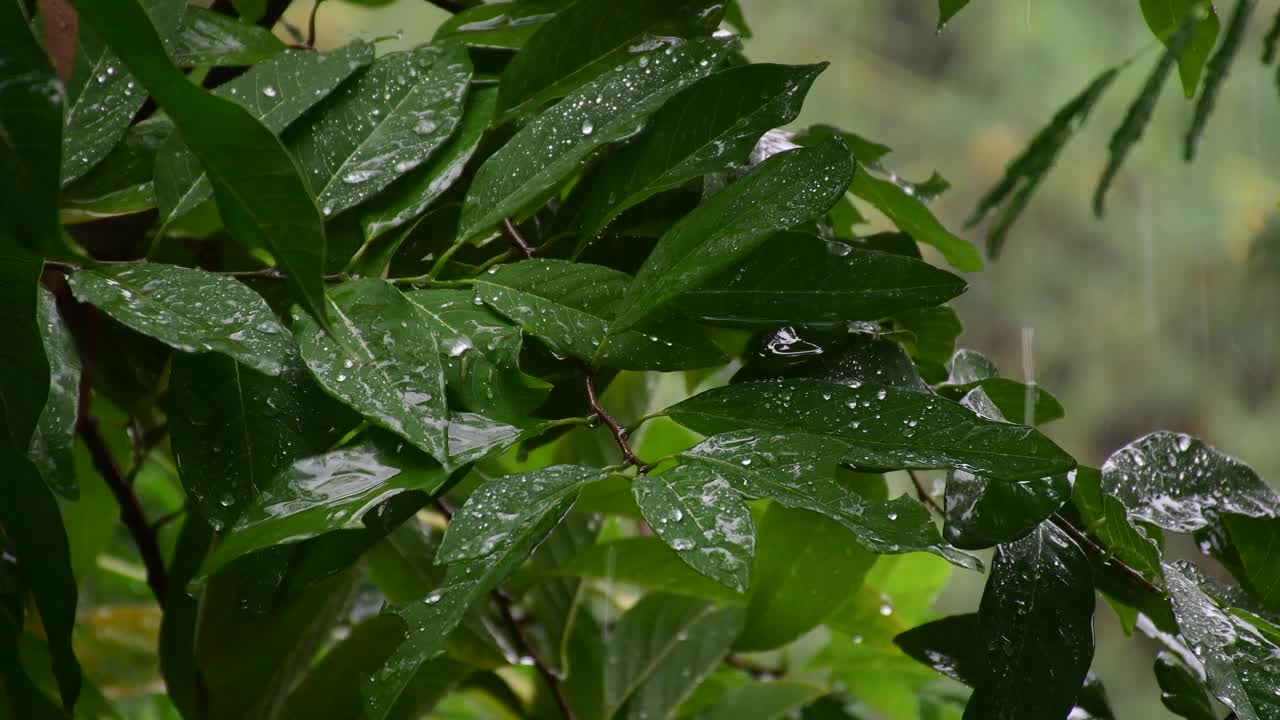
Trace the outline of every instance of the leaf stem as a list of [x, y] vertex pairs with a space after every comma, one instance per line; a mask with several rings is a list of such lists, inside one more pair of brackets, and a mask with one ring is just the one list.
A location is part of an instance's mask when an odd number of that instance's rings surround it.
[[1129, 577], [1148, 591], [1162, 597], [1166, 594], [1164, 590], [1150, 581], [1137, 570], [1117, 558], [1091, 539], [1082, 531], [1077, 528], [1065, 517], [1058, 513], [1054, 513], [1050, 519], [1055, 525], [1069, 535], [1087, 552], [1095, 556], [1106, 565]]
[[664, 409], [641, 415], [626, 427], [626, 431], [628, 436], [634, 435], [643, 424], [650, 420], [669, 415], [668, 410]]
[[523, 237], [509, 217], [502, 220], [503, 228], [514, 247], [526, 257], [530, 259], [534, 257], [536, 250]]
[[626, 465], [634, 465], [641, 474], [647, 473], [650, 466], [635, 455], [628, 443], [628, 431], [603, 409], [598, 400], [590, 368], [585, 362], [578, 361], [580, 371], [589, 406], [592, 411], [611, 431], [615, 441], [622, 453]]
[[918, 498], [940, 515], [945, 514], [943, 509], [925, 488], [913, 469], [908, 469], [907, 472], [915, 488]]
[[520, 645], [521, 652], [532, 660], [536, 669], [543, 679], [556, 702], [564, 720], [575, 720], [575, 716], [557, 676], [539, 655], [535, 651], [521, 622], [517, 619], [512, 611], [513, 602], [511, 596], [501, 588], [495, 588], [491, 593], [503, 619]]

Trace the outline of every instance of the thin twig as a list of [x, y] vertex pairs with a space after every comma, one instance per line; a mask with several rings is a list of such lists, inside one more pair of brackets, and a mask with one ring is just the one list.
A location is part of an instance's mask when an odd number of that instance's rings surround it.
[[1150, 581], [1140, 572], [1109, 553], [1072, 524], [1068, 519], [1058, 513], [1054, 513], [1050, 519], [1054, 524], [1073, 538], [1083, 549], [1099, 558], [1106, 565], [1126, 575], [1149, 591], [1159, 596], [1165, 596], [1165, 591]]
[[308, 48], [314, 48], [315, 46], [317, 32], [316, 28], [318, 11], [321, 5], [324, 0], [314, 0], [313, 6], [310, 13], [308, 21], [308, 30], [306, 44]]
[[526, 258], [534, 258], [536, 250], [525, 240], [512, 222], [510, 218], [503, 218], [503, 227], [511, 242]]
[[603, 409], [598, 400], [590, 368], [584, 363], [579, 361], [579, 367], [590, 410], [611, 430], [616, 443], [621, 451], [626, 464], [634, 465], [641, 474], [648, 472], [649, 465], [636, 456], [629, 445], [627, 430]]
[[519, 651], [525, 656], [531, 659], [538, 672], [543, 679], [555, 700], [562, 716], [566, 720], [575, 720], [575, 716], [562, 687], [559, 678], [536, 652], [521, 622], [517, 619], [512, 611], [512, 597], [502, 588], [495, 588], [491, 593], [503, 619], [520, 646]]
[[908, 469], [907, 472], [916, 490], [919, 499], [940, 514], [945, 514], [944, 510], [925, 488], [919, 479], [914, 470]]

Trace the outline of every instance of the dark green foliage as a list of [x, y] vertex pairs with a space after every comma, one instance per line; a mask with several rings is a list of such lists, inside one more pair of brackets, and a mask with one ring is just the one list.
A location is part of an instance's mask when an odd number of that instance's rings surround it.
[[[931, 203], [951, 186], [940, 174], [910, 183], [885, 166], [889, 147], [828, 125], [787, 132], [824, 65], [751, 64], [731, 29], [748, 34], [740, 4], [699, 0], [438, 0], [434, 40], [389, 53], [360, 38], [328, 51], [286, 46], [268, 30], [284, 8], [258, 0], [191, 5], [180, 0], [79, 0], [78, 56], [66, 84], [56, 78], [24, 7], [0, 1], [0, 619], [0, 717], [362, 718], [493, 717], [664, 720], [903, 718], [1115, 718], [1091, 663], [1094, 608], [1101, 593], [1129, 631], [1142, 627], [1171, 650], [1154, 668], [1168, 708], [1194, 720], [1213, 718], [1215, 696], [1244, 720], [1279, 718], [1280, 496], [1246, 465], [1185, 434], [1155, 432], [1115, 452], [1098, 471], [1081, 465], [1039, 428], [1067, 412], [1047, 388], [1003, 376], [981, 352], [955, 349], [964, 327], [950, 302], [972, 281], [930, 264], [931, 248], [961, 272], [981, 269], [979, 252], [935, 217]], [[1187, 141], [1190, 154], [1248, 29], [1253, 1], [1241, 0], [1213, 57], [1218, 19], [1204, 5], [1140, 3], [1165, 52], [1114, 139], [1097, 203], [1150, 118], [1159, 89], [1177, 61], [1187, 90], [1203, 87]], [[973, 223], [994, 212], [987, 250], [996, 257], [1012, 225], [1120, 69], [1109, 68], [1059, 111], [976, 206]], [[996, 549], [978, 611], [939, 619], [930, 609], [951, 573], [984, 568], [972, 551]], [[1220, 574], [1165, 555], [1166, 533], [1192, 534]], [[151, 674], [124, 692], [108, 682], [136, 656]], [[897, 231], [854, 234], [872, 208]], [[939, 28], [969, 3], [941, 0]]]

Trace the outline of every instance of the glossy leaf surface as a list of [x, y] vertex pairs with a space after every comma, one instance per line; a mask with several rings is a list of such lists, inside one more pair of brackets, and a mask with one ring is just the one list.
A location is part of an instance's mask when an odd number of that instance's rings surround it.
[[1239, 580], [1249, 588], [1263, 606], [1273, 611], [1280, 607], [1280, 567], [1274, 562], [1273, 549], [1280, 540], [1280, 520], [1273, 518], [1256, 518], [1229, 514], [1220, 519], [1239, 559], [1243, 576]]
[[944, 516], [945, 522], [944, 536], [953, 546], [964, 549], [977, 549], [1017, 540], [1030, 532], [1070, 500], [1073, 478], [1071, 473], [1020, 482], [992, 480], [957, 469], [948, 475]]
[[42, 288], [37, 310], [41, 336], [49, 368], [49, 387], [48, 398], [31, 438], [29, 456], [50, 488], [67, 498], [76, 499], [79, 493], [72, 451], [74, 446], [80, 393], [81, 362], [71, 334], [58, 312], [54, 296]]
[[961, 271], [970, 272], [981, 270], [983, 265], [980, 255], [973, 245], [948, 231], [919, 199], [894, 182], [860, 171], [854, 175], [848, 189], [854, 195], [866, 201], [886, 215], [898, 229], [908, 234], [917, 241], [935, 247], [951, 265]]
[[523, 47], [530, 37], [561, 10], [571, 4], [571, 0], [532, 0], [520, 2], [499, 2], [473, 6], [446, 19], [436, 31], [435, 40], [453, 39], [471, 47], [509, 49], [513, 50]]
[[217, 66], [233, 66], [256, 65], [272, 58], [285, 51], [286, 47], [277, 37], [267, 30], [235, 19], [221, 13], [205, 10], [199, 7], [188, 7], [178, 27], [171, 49], [174, 62], [180, 66], [212, 65]]
[[132, 125], [117, 146], [96, 166], [84, 176], [64, 189], [62, 193], [61, 220], [67, 224], [93, 221], [103, 218], [142, 212], [157, 206], [153, 179], [157, 154], [173, 133], [172, 123], [166, 118], [154, 118]]
[[1162, 652], [1155, 661], [1154, 673], [1161, 691], [1161, 701], [1166, 708], [1180, 717], [1190, 720], [1218, 720], [1217, 714], [1199, 678], [1190, 670], [1167, 652]]

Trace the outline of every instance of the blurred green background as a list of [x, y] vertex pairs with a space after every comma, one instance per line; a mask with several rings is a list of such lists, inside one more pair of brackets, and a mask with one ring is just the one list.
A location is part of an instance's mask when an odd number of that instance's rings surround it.
[[[923, 179], [936, 169], [954, 185], [933, 207], [945, 225], [980, 245], [983, 230], [960, 231], [977, 198], [1056, 110], [1106, 67], [1134, 58], [1063, 155], [1011, 235], [1001, 258], [970, 278], [971, 290], [956, 303], [967, 328], [961, 343], [990, 355], [1009, 377], [1034, 379], [1059, 397], [1068, 416], [1045, 430], [1082, 461], [1096, 465], [1115, 449], [1155, 428], [1190, 432], [1252, 464], [1265, 477], [1280, 478], [1280, 402], [1275, 312], [1280, 306], [1280, 223], [1272, 223], [1280, 196], [1279, 96], [1275, 69], [1260, 65], [1261, 37], [1276, 7], [1262, 2], [1193, 165], [1182, 161], [1182, 139], [1193, 109], [1171, 78], [1144, 139], [1133, 151], [1108, 197], [1108, 214], [1100, 220], [1091, 215], [1090, 198], [1106, 157], [1106, 143], [1159, 53], [1135, 0], [976, 0], [938, 33], [936, 0], [742, 0], [745, 15], [756, 36], [745, 44], [752, 60], [787, 63], [832, 62], [810, 95], [800, 124], [834, 123], [894, 147], [886, 163], [904, 177]], [[382, 51], [426, 42], [445, 14], [422, 0], [397, 0], [374, 8], [327, 1], [318, 12], [318, 46], [337, 47], [356, 37], [384, 36]], [[1167, 718], [1151, 676], [1152, 646], [1122, 636], [1109, 610], [1099, 607], [1096, 665], [1122, 718]], [[957, 574], [938, 606], [944, 612], [974, 609], [984, 577]], [[312, 3], [296, 2], [285, 20], [304, 28]], [[1218, 0], [1218, 13], [1229, 14], [1234, 2]]]

